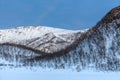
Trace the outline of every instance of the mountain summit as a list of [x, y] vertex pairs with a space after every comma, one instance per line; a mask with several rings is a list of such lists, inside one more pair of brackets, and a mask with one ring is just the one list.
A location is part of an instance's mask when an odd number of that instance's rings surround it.
[[[6, 60], [4, 61], [13, 62], [17, 62], [22, 64], [19, 64], [20, 65], [39, 66], [53, 68], [65, 68], [63, 69], [69, 68], [73, 68], [79, 70], [87, 68], [94, 68], [100, 70], [104, 70], [119, 71], [120, 69], [120, 48], [119, 50], [120, 44], [120, 6], [111, 10], [106, 16], [93, 27], [93, 28], [81, 31], [81, 30], [76, 31], [60, 29], [44, 27], [31, 27], [12, 29], [4, 30], [0, 30], [0, 51], [1, 61]], [[14, 64], [14, 65], [18, 65], [18, 64]]]
[[111, 23], [113, 20], [118, 19], [120, 18], [120, 6], [119, 6], [115, 8], [110, 11], [101, 21], [104, 23]]

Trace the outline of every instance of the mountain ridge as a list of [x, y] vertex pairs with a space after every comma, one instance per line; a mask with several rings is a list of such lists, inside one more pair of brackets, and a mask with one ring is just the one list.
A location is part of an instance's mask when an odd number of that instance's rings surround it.
[[[9, 44], [7, 43], [12, 44], [21, 45], [31, 48], [39, 50], [42, 52], [49, 53], [55, 52], [56, 50], [54, 51], [50, 51], [53, 49], [51, 49], [47, 51], [47, 50], [48, 49], [44, 47], [46, 47], [49, 46], [50, 44], [54, 46], [52, 47], [57, 46], [57, 45], [58, 44], [54, 44], [60, 42], [62, 44], [66, 46], [72, 43], [76, 37], [77, 38], [82, 32], [83, 31], [77, 31], [67, 30], [55, 28], [46, 27], [42, 27], [38, 26], [39, 27], [28, 27], [22, 28], [22, 27], [14, 29], [1, 30], [0, 33], [1, 36], [0, 37], [1, 45], [2, 43], [5, 44], [5, 43]], [[46, 51], [43, 51], [39, 48], [43, 47], [46, 49], [46, 50]], [[59, 43], [58, 46], [59, 45], [60, 45]], [[70, 39], [67, 39], [68, 38]], [[47, 44], [48, 42], [48, 45]]]

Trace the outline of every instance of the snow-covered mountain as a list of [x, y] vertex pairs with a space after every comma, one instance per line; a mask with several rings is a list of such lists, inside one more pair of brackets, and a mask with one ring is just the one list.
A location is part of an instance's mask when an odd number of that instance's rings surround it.
[[0, 40], [1, 46], [0, 44], [1, 62], [4, 58], [4, 60], [11, 62], [15, 61], [22, 62], [21, 64], [25, 66], [27, 65], [32, 66], [37, 66], [53, 68], [65, 68], [63, 69], [69, 68], [73, 68], [78, 70], [78, 71], [85, 68], [93, 68], [101, 70], [106, 70], [119, 71], [120, 69], [120, 48], [119, 50], [120, 44], [120, 6], [113, 9], [100, 21], [96, 24], [96, 26], [90, 29], [85, 30], [81, 31], [82, 30], [75, 31], [69, 30], [59, 29], [44, 27], [22, 27], [14, 29], [2, 30], [0, 30]]
[[85, 32], [83, 31], [79, 31], [81, 30], [77, 31], [67, 30], [63, 29], [53, 28], [41, 26], [33, 27], [34, 26], [30, 26], [28, 27], [19, 27], [15, 29], [12, 29], [0, 30], [0, 44], [12, 44], [21, 45], [37, 50], [47, 53], [51, 53], [56, 52], [60, 50], [65, 48], [65, 47], [70, 45], [73, 42], [79, 37], [80, 37], [81, 33]]

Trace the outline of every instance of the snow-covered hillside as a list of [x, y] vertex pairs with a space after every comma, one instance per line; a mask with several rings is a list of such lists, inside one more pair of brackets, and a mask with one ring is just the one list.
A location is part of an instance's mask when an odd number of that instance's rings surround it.
[[42, 56], [42, 59], [39, 57], [32, 59], [33, 60], [39, 61], [39, 65], [42, 65], [43, 67], [60, 68], [66, 69], [69, 68], [73, 68], [77, 70], [78, 71], [88, 68], [93, 68], [98, 70], [107, 71], [120, 71], [120, 48], [119, 50], [120, 44], [120, 7], [117, 7], [113, 9], [99, 22], [98, 22], [96, 26], [90, 29], [85, 32], [68, 47], [61, 51], [59, 51], [50, 55], [46, 55]]
[[[45, 27], [39, 27], [41, 26], [35, 27], [22, 27], [14, 29], [2, 30], [0, 30], [0, 53], [1, 65], [5, 66], [3, 61], [9, 61], [6, 64], [16, 66], [23, 66], [40, 67], [47, 68], [45, 67], [56, 69], [68, 69], [68, 68], [80, 71], [84, 69], [95, 69], [103, 71], [120, 71], [120, 21], [120, 6], [113, 9], [99, 22], [98, 22], [96, 26], [90, 29], [85, 30], [81, 31], [81, 30], [76, 31], [60, 29]], [[7, 64], [10, 62], [14, 62], [15, 63]]]

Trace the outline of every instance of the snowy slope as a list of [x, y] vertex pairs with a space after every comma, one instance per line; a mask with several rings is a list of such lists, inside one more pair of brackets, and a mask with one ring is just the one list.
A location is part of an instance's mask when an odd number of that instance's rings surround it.
[[[1, 60], [0, 64], [4, 66], [4, 60], [5, 61], [11, 62], [15, 62], [15, 64], [12, 63], [13, 66], [38, 67], [46, 68], [61, 69], [70, 69], [80, 71], [86, 69], [90, 69], [104, 71], [120, 71], [120, 21], [120, 7], [117, 7], [113, 9], [99, 22], [98, 22], [96, 26], [90, 29], [82, 31], [78, 30], [79, 31], [73, 31], [69, 30], [59, 29], [44, 27], [27, 27], [25, 28], [23, 27], [15, 29], [2, 30], [0, 31], [1, 37], [0, 53]], [[5, 63], [5, 64], [10, 65], [12, 65], [8, 63]], [[2, 44], [4, 43], [11, 43], [9, 44]]]

